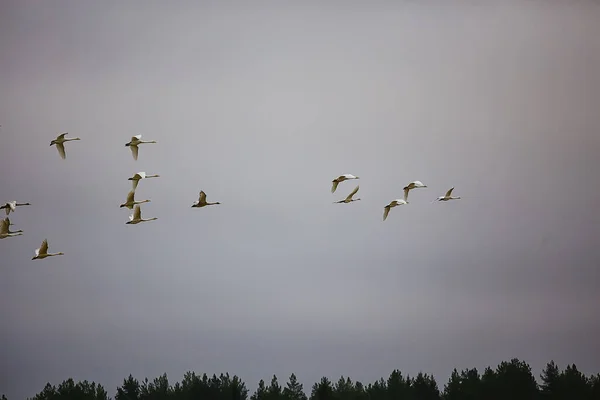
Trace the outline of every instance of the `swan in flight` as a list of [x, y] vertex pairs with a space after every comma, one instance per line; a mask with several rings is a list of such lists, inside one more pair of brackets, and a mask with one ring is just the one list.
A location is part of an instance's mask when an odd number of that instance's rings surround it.
[[21, 230], [20, 230], [13, 232], [9, 230], [10, 225], [13, 225], [10, 221], [8, 217], [4, 218], [6, 219], [0, 220], [0, 239], [1, 239], [23, 235], [23, 231]]
[[141, 135], [132, 136], [130, 142], [126, 143], [125, 146], [129, 146], [131, 150], [134, 160], [138, 160], [138, 145], [140, 144], [153, 143], [158, 143], [154, 140], [150, 141], [142, 141], [141, 139], [142, 135]]
[[139, 172], [135, 174], [130, 178], [127, 180], [131, 180], [133, 185], [133, 189], [134, 191], [137, 187], [139, 182], [139, 180], [148, 178], [161, 177], [157, 174], [153, 175], [148, 175], [147, 176], [145, 172]]
[[141, 215], [141, 208], [139, 204], [135, 206], [134, 212], [133, 214], [129, 216], [129, 221], [125, 223], [128, 224], [138, 224], [138, 223], [150, 221], [157, 220], [157, 217], [155, 217], [147, 219], [143, 219]]
[[215, 205], [222, 204], [219, 202], [207, 202], [206, 199], [206, 195], [204, 191], [200, 191], [199, 198], [199, 200], [193, 203], [191, 207], [195, 208], [199, 208], [210, 205]]
[[16, 211], [16, 207], [18, 206], [22, 206], [31, 205], [30, 203], [18, 203], [15, 201], [11, 201], [13, 202], [8, 202], [1, 206], [0, 205], [0, 210], [3, 209], [5, 210], [6, 215], [9, 215], [11, 211], [14, 212]]
[[360, 198], [354, 199], [351, 198], [357, 193], [359, 189], [359, 185], [357, 185], [353, 191], [344, 199], [333, 203], [348, 203], [361, 200]]
[[387, 219], [390, 209], [397, 206], [408, 204], [409, 203], [405, 200], [401, 199], [396, 199], [392, 201], [389, 204], [384, 207], [383, 222]]
[[135, 190], [132, 190], [128, 193], [126, 202], [120, 205], [120, 208], [126, 207], [132, 210], [135, 205], [150, 202], [150, 200], [147, 200], [137, 201], [134, 199], [135, 195]]
[[38, 259], [42, 259], [53, 256], [64, 255], [64, 253], [63, 252], [53, 253], [48, 253], [48, 244], [47, 239], [44, 239], [44, 240], [39, 248], [35, 250], [35, 256], [31, 259], [33, 260]]
[[333, 180], [332, 179], [332, 184], [331, 193], [333, 193], [336, 191], [338, 184], [346, 180], [357, 179], [361, 179], [357, 176], [355, 176], [351, 174], [343, 174]]
[[64, 137], [68, 134], [66, 133], [62, 133], [64, 134], [58, 135], [56, 139], [51, 141], [50, 146], [55, 145], [57, 147], [59, 154], [62, 159], [66, 159], [66, 155], [64, 145], [65, 142], [69, 141], [82, 140], [78, 137], [74, 138], [66, 138]]
[[407, 201], [408, 195], [410, 190], [417, 188], [424, 188], [428, 187], [425, 185], [420, 181], [413, 181], [403, 188], [404, 192], [404, 200]]
[[460, 199], [462, 198], [460, 196], [456, 197], [452, 197], [451, 194], [454, 189], [454, 187], [453, 187], [449, 189], [444, 196], [441, 196], [439, 197], [431, 203], [438, 201], [444, 201]]

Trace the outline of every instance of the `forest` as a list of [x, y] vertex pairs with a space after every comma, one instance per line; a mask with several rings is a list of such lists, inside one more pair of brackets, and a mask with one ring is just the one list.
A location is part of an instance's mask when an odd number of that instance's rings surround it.
[[[547, 364], [537, 379], [527, 363], [518, 359], [502, 362], [494, 369], [487, 367], [481, 374], [476, 368], [460, 370], [454, 369], [442, 388], [430, 374], [420, 373], [413, 377], [394, 369], [387, 379], [381, 378], [374, 382], [365, 384], [342, 375], [335, 382], [324, 376], [306, 392], [294, 373], [283, 386], [275, 375], [268, 384], [261, 380], [253, 393], [249, 393], [245, 383], [236, 375], [232, 377], [227, 373], [209, 375], [186, 372], [180, 382], [171, 383], [166, 374], [150, 380], [146, 378], [141, 381], [129, 375], [112, 395], [100, 383], [85, 381], [75, 382], [71, 377], [57, 386], [47, 383], [43, 390], [28, 400], [180, 400], [204, 399], [209, 400], [400, 400], [594, 400], [600, 400], [600, 374], [586, 376], [573, 364], [561, 369], [552, 361]], [[9, 400], [3, 394], [1, 400]]]

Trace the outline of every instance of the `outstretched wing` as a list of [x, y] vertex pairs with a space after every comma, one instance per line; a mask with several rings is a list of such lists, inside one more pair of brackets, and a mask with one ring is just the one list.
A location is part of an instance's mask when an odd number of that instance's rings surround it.
[[126, 203], [133, 203], [134, 201], [135, 192], [136, 191], [132, 190], [128, 193]]
[[407, 201], [408, 196], [410, 189], [408, 186], [404, 188], [404, 200]]
[[59, 135], [58, 135], [56, 140], [59, 140], [64, 139], [64, 138], [67, 134], [68, 133], [63, 133]]
[[56, 146], [58, 150], [58, 152], [61, 158], [64, 159], [66, 158], [66, 155], [64, 145], [63, 143], [56, 143]]
[[141, 208], [139, 204], [135, 206], [134, 215], [133, 213], [134, 219], [141, 219]]
[[390, 207], [389, 206], [385, 206], [384, 209], [383, 217], [383, 221], [385, 221], [387, 219], [390, 209]]
[[138, 149], [137, 145], [130, 145], [130, 147], [134, 160], [136, 160], [137, 162], [138, 156]]
[[39, 251], [38, 255], [41, 254], [46, 254], [48, 250], [48, 242], [45, 238], [41, 245], [39, 249]]
[[347, 196], [346, 200], [351, 200], [353, 196], [357, 193], [359, 189], [359, 185], [357, 185], [353, 191]]
[[9, 222], [7, 217], [6, 219], [2, 220], [0, 220], [0, 234], [8, 234], [9, 232]]
[[206, 202], [206, 195], [204, 191], [200, 191], [199, 196], [199, 204], [202, 204]]
[[336, 178], [336, 180], [333, 180], [332, 183], [331, 193], [334, 193], [335, 192], [337, 188], [339, 183]]
[[142, 135], [141, 134], [139, 135], [132, 136], [131, 141], [134, 142], [137, 140], [141, 140]]
[[454, 188], [453, 186], [452, 188], [451, 188], [446, 192], [445, 197], [450, 197], [452, 192]]

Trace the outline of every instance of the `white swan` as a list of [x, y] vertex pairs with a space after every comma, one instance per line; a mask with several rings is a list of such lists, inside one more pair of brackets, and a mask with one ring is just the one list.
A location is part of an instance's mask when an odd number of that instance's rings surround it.
[[15, 231], [13, 232], [9, 230], [10, 225], [13, 225], [10, 221], [8, 217], [4, 218], [6, 219], [0, 220], [0, 239], [1, 239], [23, 235], [23, 231], [21, 230]]
[[420, 181], [413, 181], [403, 188], [404, 192], [404, 200], [407, 201], [408, 195], [410, 190], [417, 188], [424, 188], [428, 187], [425, 185]]
[[355, 176], [351, 174], [344, 174], [332, 180], [332, 184], [331, 193], [333, 193], [336, 191], [338, 184], [346, 180], [355, 179], [361, 179], [357, 176]]
[[48, 253], [48, 244], [47, 239], [44, 239], [44, 240], [39, 248], [35, 250], [35, 256], [31, 259], [33, 260], [38, 259], [42, 259], [53, 256], [64, 255], [64, 253], [63, 252], [53, 253]]
[[143, 219], [141, 215], [141, 208], [139, 204], [135, 206], [134, 212], [133, 214], [129, 216], [129, 221], [125, 223], [128, 224], [138, 224], [138, 223], [150, 221], [157, 220], [157, 217], [155, 217], [147, 219]]
[[462, 198], [460, 196], [456, 197], [452, 197], [451, 194], [454, 189], [454, 187], [453, 187], [449, 189], [444, 196], [441, 196], [439, 197], [431, 203], [438, 201], [444, 201], [460, 199]]
[[207, 202], [206, 199], [206, 195], [204, 191], [200, 191], [199, 196], [199, 200], [193, 203], [191, 207], [195, 208], [199, 208], [210, 205], [215, 205], [222, 204], [219, 202]]
[[31, 205], [30, 203], [18, 203], [15, 201], [11, 201], [13, 202], [8, 202], [1, 206], [0, 207], [0, 211], [1, 209], [5, 209], [6, 216], [7, 215], [9, 215], [11, 211], [14, 212], [16, 211], [16, 207], [18, 206], [22, 206]]
[[141, 144], [154, 143], [158, 143], [154, 140], [150, 141], [142, 141], [141, 139], [142, 135], [141, 135], [132, 136], [130, 142], [126, 143], [125, 146], [129, 146], [131, 150], [134, 160], [138, 160], [138, 145]]
[[66, 158], [65, 148], [64, 147], [64, 143], [69, 141], [82, 140], [78, 137], [74, 138], [66, 138], [64, 137], [68, 134], [66, 133], [62, 133], [64, 134], [58, 135], [56, 139], [51, 141], [50, 146], [55, 145], [57, 147], [59, 154], [62, 159]]
[[389, 204], [384, 207], [383, 222], [387, 219], [390, 209], [397, 206], [408, 204], [409, 203], [405, 200], [401, 199], [396, 199], [392, 201]]
[[131, 190], [128, 194], [127, 197], [126, 202], [120, 205], [120, 208], [126, 207], [132, 210], [135, 205], [150, 202], [150, 200], [147, 200], [137, 201], [134, 199], [135, 195], [135, 190]]
[[145, 172], [139, 172], [135, 174], [130, 178], [127, 180], [131, 180], [133, 189], [134, 191], [137, 187], [139, 182], [139, 180], [149, 178], [159, 177], [161, 176], [157, 174], [153, 175], [148, 175], [147, 176]]
[[357, 185], [353, 191], [344, 199], [333, 203], [348, 203], [361, 200], [360, 198], [354, 199], [351, 198], [357, 193], [359, 189], [359, 185]]

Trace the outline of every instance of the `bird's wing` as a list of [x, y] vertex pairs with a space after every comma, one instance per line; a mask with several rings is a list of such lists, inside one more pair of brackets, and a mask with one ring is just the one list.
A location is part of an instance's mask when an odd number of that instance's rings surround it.
[[334, 180], [333, 179], [332, 184], [331, 193], [334, 193], [336, 190], [339, 182], [336, 180], [338, 179]]
[[65, 159], [66, 157], [66, 155], [64, 145], [63, 143], [57, 143], [56, 146], [58, 150], [59, 154], [62, 159]]
[[137, 162], [138, 156], [138, 149], [137, 145], [130, 145], [130, 147], [134, 160], [136, 160]]
[[454, 188], [453, 186], [452, 188], [451, 188], [446, 192], [445, 197], [450, 197], [452, 192]]
[[46, 254], [48, 249], [48, 244], [47, 239], [44, 239], [44, 240], [41, 245], [39, 249], [39, 251], [38, 255], [41, 254]]
[[138, 184], [140, 181], [136, 179], [132, 180], [131, 183], [134, 191], [136, 189]]
[[353, 196], [357, 193], [359, 189], [359, 185], [357, 185], [353, 191], [347, 196], [346, 200], [351, 200]]
[[408, 186], [404, 188], [404, 200], [407, 201], [408, 195], [410, 190]]
[[135, 206], [134, 215], [134, 219], [141, 219], [141, 208], [139, 204]]
[[389, 206], [385, 206], [384, 209], [383, 217], [383, 221], [385, 221], [387, 219], [390, 209], [390, 207]]
[[4, 220], [0, 220], [0, 234], [7, 234], [9, 231], [9, 223], [7, 220], [8, 218]]
[[204, 191], [201, 191], [199, 194], [199, 204], [201, 204], [205, 202], [206, 202], [206, 195]]
[[131, 190], [128, 194], [126, 203], [130, 203], [134, 202], [135, 191], [133, 190]]
[[57, 136], [57, 140], [63, 139], [67, 134], [68, 133], [63, 133]]
[[142, 136], [141, 134], [139, 135], [132, 136], [131, 141], [133, 142], [137, 140], [140, 140]]

